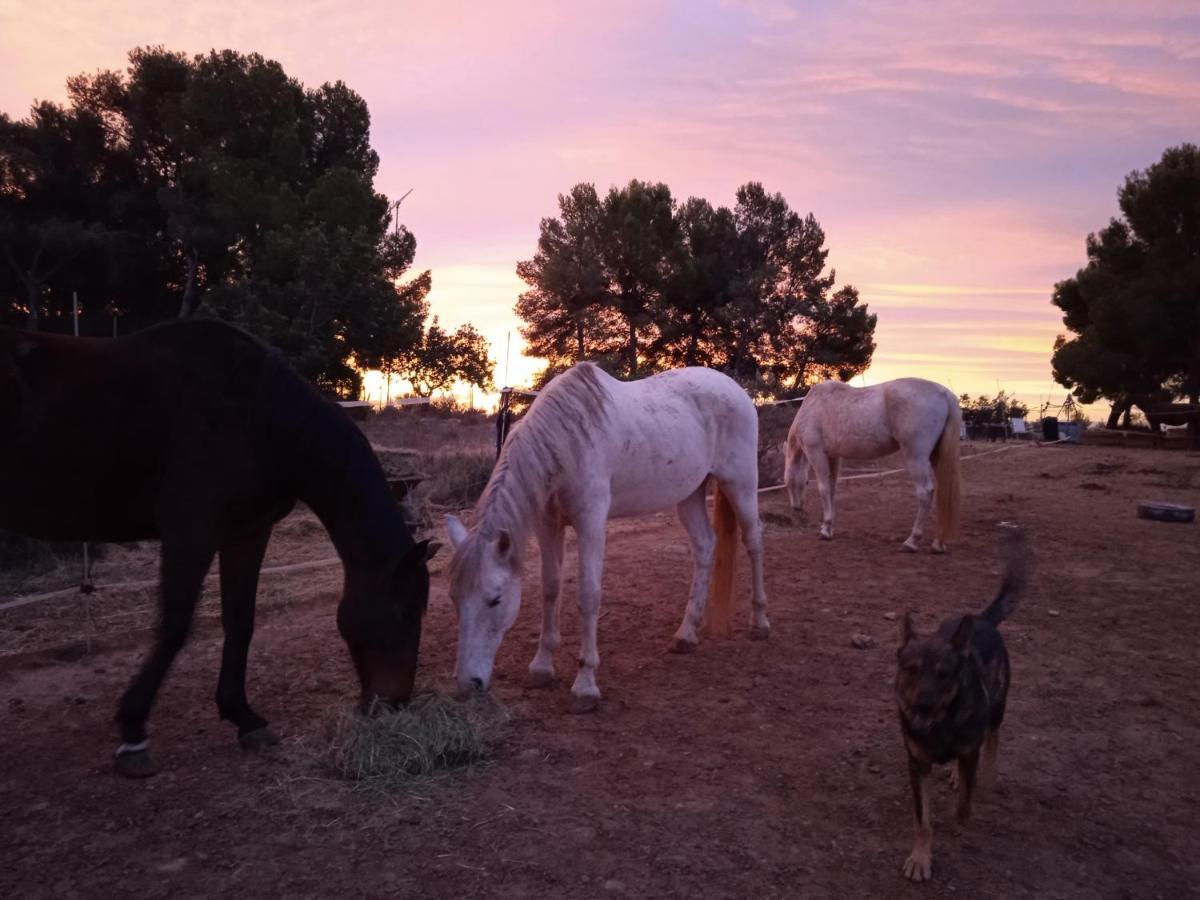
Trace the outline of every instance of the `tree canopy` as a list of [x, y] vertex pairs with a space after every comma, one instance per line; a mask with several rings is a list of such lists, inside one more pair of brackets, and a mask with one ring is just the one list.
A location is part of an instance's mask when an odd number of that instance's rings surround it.
[[1167, 149], [1160, 160], [1145, 170], [1131, 173], [1117, 193], [1122, 216], [1087, 238], [1087, 266], [1055, 286], [1052, 302], [1063, 311], [1063, 321], [1070, 334], [1057, 337], [1052, 361], [1055, 378], [1085, 403], [1105, 398], [1112, 402], [1111, 428], [1137, 396], [1186, 396], [1194, 403], [1200, 398], [1200, 150], [1192, 144]]
[[383, 366], [384, 371], [392, 371], [409, 381], [418, 396], [429, 397], [437, 391], [444, 391], [459, 381], [487, 390], [492, 387], [493, 364], [489, 358], [487, 341], [471, 324], [464, 324], [453, 332], [445, 330], [435, 315], [428, 328], [424, 330], [420, 341], [405, 354]]
[[173, 316], [219, 315], [280, 346], [303, 374], [329, 389], [352, 394], [359, 377], [352, 363], [382, 366], [406, 353], [421, 339], [430, 274], [405, 279], [415, 255], [415, 238], [402, 226], [391, 227], [388, 199], [372, 187], [379, 160], [369, 141], [370, 117], [364, 100], [340, 81], [308, 90], [272, 60], [227, 50], [190, 57], [157, 47], [134, 50], [125, 72], [104, 71], [68, 79], [68, 105], [40, 103], [20, 122], [0, 117], [0, 320], [65, 331], [72, 292], [78, 292], [87, 330], [108, 332], [113, 314], [127, 331]]
[[1029, 413], [1029, 407], [1015, 397], [1002, 390], [993, 397], [982, 395], [973, 398], [967, 393], [960, 395], [960, 405], [964, 418], [968, 421], [976, 424], [983, 423], [1005, 423], [1012, 418], [1025, 418]]
[[724, 370], [758, 393], [781, 395], [826, 377], [848, 379], [868, 367], [874, 348], [875, 319], [850, 285], [834, 290], [835, 272], [826, 271], [825, 234], [814, 217], [796, 214], [781, 195], [768, 193], [758, 182], [738, 189], [735, 208], [715, 207], [700, 197], [676, 204], [667, 185], [633, 181], [600, 197], [592, 185], [580, 184], [559, 198], [559, 216], [542, 220], [535, 257], [517, 264], [518, 275], [529, 285], [516, 304], [530, 352], [550, 360], [550, 373], [589, 358], [624, 378], [681, 365], [706, 365]]

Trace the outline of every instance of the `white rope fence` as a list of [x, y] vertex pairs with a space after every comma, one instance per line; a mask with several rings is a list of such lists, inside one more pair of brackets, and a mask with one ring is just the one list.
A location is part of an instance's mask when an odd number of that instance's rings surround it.
[[[77, 585], [40, 594], [19, 597], [0, 604], [0, 612], [54, 599], [85, 596]], [[263, 576], [282, 574], [327, 567], [342, 562], [339, 558], [334, 557], [297, 563], [266, 567], [260, 569]], [[119, 590], [138, 590], [158, 587], [158, 579], [96, 585], [95, 592]], [[875, 472], [843, 476], [838, 481], [875, 479], [907, 471], [902, 467]], [[963, 461], [1000, 453], [1018, 446], [1015, 444], [962, 457]], [[787, 486], [783, 483], [758, 489], [760, 494], [781, 490]], [[206, 583], [219, 578], [219, 570], [208, 574]]]
[[[36, 595], [24, 596], [0, 604], [0, 612], [48, 600], [65, 597], [83, 595], [77, 585], [67, 588]], [[260, 575], [270, 575], [307, 570], [329, 566], [342, 562], [338, 557], [261, 568]], [[135, 590], [158, 587], [159, 579], [147, 580], [114, 583], [95, 586], [96, 592], [112, 590]], [[219, 578], [219, 570], [211, 573], [206, 577], [206, 583]]]
[[[887, 476], [908, 471], [903, 467], [886, 470], [838, 477], [839, 484], [844, 481], [881, 478]], [[1012, 449], [1019, 445], [1013, 444], [1008, 446], [960, 457], [964, 461], [990, 455]], [[776, 485], [760, 488], [757, 492], [761, 494], [784, 489], [787, 483], [781, 483]]]

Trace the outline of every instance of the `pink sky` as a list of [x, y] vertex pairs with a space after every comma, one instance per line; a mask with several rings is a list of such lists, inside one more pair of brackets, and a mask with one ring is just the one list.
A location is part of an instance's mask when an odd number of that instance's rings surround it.
[[649, 2], [335, 2], [324, 0], [167, 4], [140, 0], [0, 0], [0, 110], [21, 117], [33, 98], [62, 99], [68, 74], [123, 66], [129, 48], [152, 43], [193, 53], [224, 47], [262, 52], [309, 86], [341, 78], [368, 100], [382, 166], [377, 187], [394, 198], [414, 187], [401, 215], [418, 239], [417, 266], [434, 270], [433, 308], [449, 324], [471, 320], [493, 340], [502, 381], [505, 334], [513, 331], [512, 382], [526, 380], [537, 364], [521, 357], [512, 306], [522, 287], [513, 265], [534, 252], [539, 218], [556, 213], [556, 195], [582, 180], [604, 189], [634, 177], [667, 182], [680, 200], [694, 194], [728, 205], [738, 184], [757, 179], [823, 224], [839, 282], [854, 283], [879, 317], [876, 357], [865, 382], [918, 374], [976, 394], [1006, 388], [1033, 402], [1065, 395], [1050, 375], [1049, 354], [1061, 321], [1049, 301], [1054, 281], [1072, 275], [1084, 260], [1084, 238], [1117, 213], [1115, 194], [1126, 173], [1153, 163], [1167, 146], [1200, 139], [1200, 9], [1184, 2], [1045, 2], [1034, 5], [984, 2]]

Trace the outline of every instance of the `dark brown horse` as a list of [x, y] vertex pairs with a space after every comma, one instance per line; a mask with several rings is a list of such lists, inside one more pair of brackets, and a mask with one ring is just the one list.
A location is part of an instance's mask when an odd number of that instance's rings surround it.
[[204, 577], [219, 553], [224, 647], [216, 697], [219, 716], [234, 723], [243, 747], [261, 748], [278, 740], [245, 698], [245, 678], [259, 573], [272, 527], [301, 500], [322, 520], [344, 564], [344, 584], [337, 620], [359, 676], [364, 702], [377, 696], [390, 703], [406, 702], [412, 691], [429, 583], [426, 561], [438, 547], [413, 541], [368, 441], [336, 406], [320, 397], [273, 350], [235, 328], [213, 321], [172, 322], [117, 340], [56, 337], [0, 328], [0, 528], [40, 539], [80, 541], [161, 540], [160, 623], [154, 648], [119, 703], [116, 769], [127, 776], [151, 776], [156, 770], [147, 752], [146, 722], [156, 694], [175, 656], [186, 641]]

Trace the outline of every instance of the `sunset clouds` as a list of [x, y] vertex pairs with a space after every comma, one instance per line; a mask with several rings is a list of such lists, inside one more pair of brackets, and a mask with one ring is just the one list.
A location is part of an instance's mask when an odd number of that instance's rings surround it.
[[310, 0], [253, 3], [43, 2], [0, 0], [0, 110], [21, 116], [33, 98], [61, 99], [69, 73], [122, 66], [128, 48], [153, 42], [192, 53], [225, 46], [271, 56], [308, 85], [341, 78], [367, 99], [382, 163], [379, 187], [393, 197], [415, 187], [401, 214], [419, 240], [417, 266], [434, 269], [434, 305], [448, 323], [473, 320], [502, 348], [519, 285], [513, 264], [533, 251], [539, 218], [555, 213], [555, 196], [580, 180], [605, 188], [633, 177], [666, 181], [680, 200], [691, 194], [730, 204], [737, 185], [756, 179], [823, 223], [839, 281], [856, 284], [879, 317], [876, 362], [866, 380], [922, 374], [973, 392], [1015, 388], [1032, 399], [1050, 390], [1049, 352], [1060, 322], [1049, 302], [1053, 281], [1071, 275], [1083, 260], [1084, 237], [1116, 214], [1115, 191], [1127, 172], [1153, 163], [1168, 145], [1200, 140], [1200, 15], [1183, 3], [788, 3], [777, 0], [710, 2], [339, 3]]

